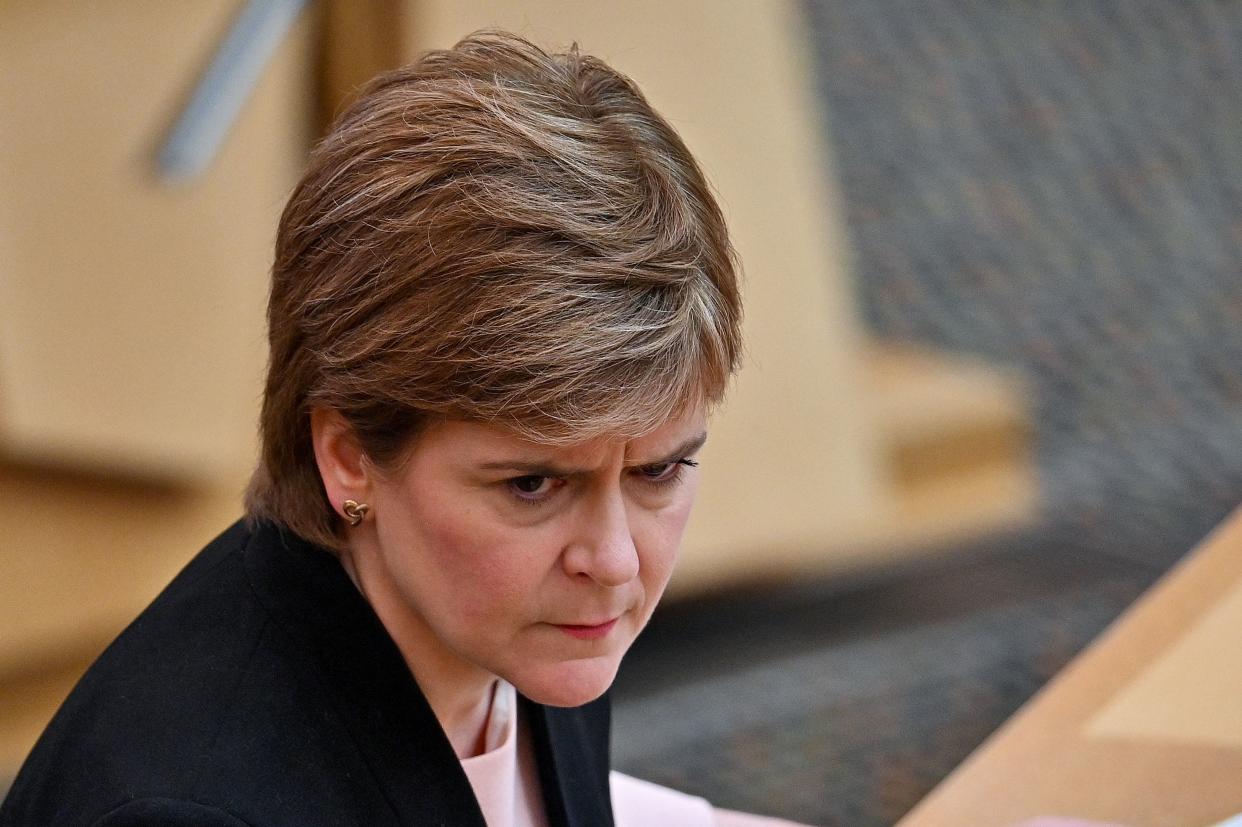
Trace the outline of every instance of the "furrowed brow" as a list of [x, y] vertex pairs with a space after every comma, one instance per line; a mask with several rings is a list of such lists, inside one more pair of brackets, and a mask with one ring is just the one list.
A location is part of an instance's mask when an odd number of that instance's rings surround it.
[[664, 457], [627, 464], [632, 467], [638, 467], [671, 463], [687, 457], [700, 450], [707, 440], [707, 432], [702, 432], [687, 440]]

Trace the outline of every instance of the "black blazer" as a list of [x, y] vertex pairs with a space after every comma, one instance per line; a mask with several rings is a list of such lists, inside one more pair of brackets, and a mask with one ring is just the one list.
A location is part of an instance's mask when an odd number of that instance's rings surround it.
[[[485, 825], [471, 788], [447, 739], [398, 650], [334, 556], [270, 524], [236, 524], [206, 547], [90, 668], [51, 723], [25, 763], [0, 811], [0, 827], [82, 825], [117, 827], [124, 825], [360, 825]], [[548, 817], [554, 827], [611, 827], [608, 779], [609, 706], [605, 698], [582, 707], [563, 710], [520, 701], [531, 728]]]

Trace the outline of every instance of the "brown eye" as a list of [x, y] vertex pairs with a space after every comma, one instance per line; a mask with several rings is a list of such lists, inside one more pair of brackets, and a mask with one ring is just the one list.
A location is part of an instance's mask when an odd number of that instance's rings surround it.
[[685, 458], [670, 462], [660, 463], [639, 467], [638, 471], [644, 481], [655, 484], [673, 483], [679, 478], [684, 467], [697, 467], [698, 463], [690, 459]]
[[679, 464], [674, 462], [655, 464], [654, 465], [644, 466], [640, 469], [642, 474], [647, 480], [656, 482], [663, 481], [675, 475], [679, 469]]
[[507, 486], [516, 497], [526, 502], [539, 502], [550, 496], [564, 481], [555, 477], [535, 475], [524, 475], [507, 480]]

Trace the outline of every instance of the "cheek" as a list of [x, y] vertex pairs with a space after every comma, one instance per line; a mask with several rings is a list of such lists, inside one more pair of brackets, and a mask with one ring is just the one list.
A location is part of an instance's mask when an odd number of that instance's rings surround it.
[[680, 496], [666, 507], [650, 514], [645, 523], [643, 536], [638, 543], [643, 556], [644, 579], [648, 586], [657, 585], [661, 590], [671, 574], [695, 497], [694, 483], [685, 483], [685, 491], [678, 492]]
[[[491, 514], [458, 501], [447, 500], [423, 502], [414, 517], [418, 524], [419, 542], [406, 551], [423, 557], [417, 569], [425, 581], [435, 583], [436, 602], [443, 609], [451, 611], [449, 622], [471, 624], [526, 610], [532, 606], [543, 571], [547, 568], [546, 540], [531, 530], [519, 530], [503, 525]], [[424, 584], [410, 584], [419, 591]]]

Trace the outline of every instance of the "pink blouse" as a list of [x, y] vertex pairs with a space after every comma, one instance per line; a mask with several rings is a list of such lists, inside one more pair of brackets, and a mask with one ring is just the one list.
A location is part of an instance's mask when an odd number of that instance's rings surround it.
[[[517, 713], [516, 689], [504, 681], [497, 681], [484, 737], [484, 753], [461, 761], [489, 827], [547, 827], [533, 750], [527, 730]], [[778, 827], [792, 822], [715, 809], [705, 799], [689, 795], [616, 772], [610, 774], [611, 798], [617, 827]]]

